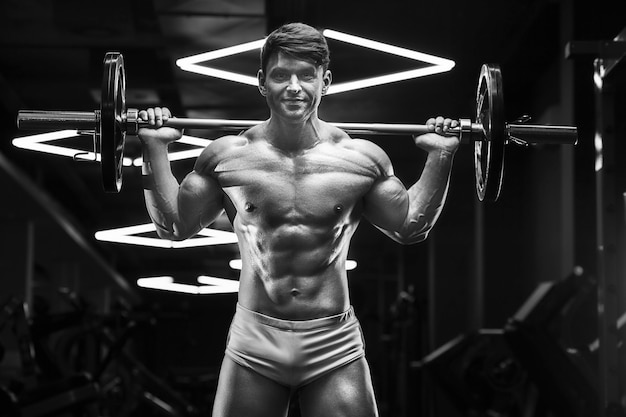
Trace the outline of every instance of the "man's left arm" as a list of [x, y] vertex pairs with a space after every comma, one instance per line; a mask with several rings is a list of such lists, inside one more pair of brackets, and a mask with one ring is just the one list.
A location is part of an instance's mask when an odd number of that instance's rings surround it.
[[443, 135], [449, 128], [458, 126], [458, 122], [440, 117], [436, 119], [429, 119], [426, 124], [433, 133], [429, 133], [415, 137], [415, 142], [417, 146], [427, 151], [428, 155], [419, 180], [407, 190], [394, 175], [384, 175], [377, 181], [364, 199], [365, 217], [384, 233], [396, 241], [403, 244], [412, 244], [425, 240], [441, 213], [446, 199], [454, 155], [459, 145], [459, 137], [452, 136], [448, 137]]

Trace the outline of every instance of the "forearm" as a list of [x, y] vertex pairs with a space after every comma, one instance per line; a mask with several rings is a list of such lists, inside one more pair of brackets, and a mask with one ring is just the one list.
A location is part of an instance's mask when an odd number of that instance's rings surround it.
[[144, 162], [142, 168], [142, 174], [146, 207], [150, 217], [157, 228], [157, 232], [161, 238], [165, 238], [174, 239], [179, 221], [178, 204], [179, 183], [172, 173], [168, 156], [166, 144], [155, 144], [157, 145], [144, 146], [143, 153]]
[[406, 219], [401, 229], [396, 233], [401, 242], [407, 244], [415, 243], [425, 240], [429, 232], [436, 222], [443, 208], [446, 199], [454, 154], [440, 149], [429, 153], [420, 178], [408, 191], [409, 206]]

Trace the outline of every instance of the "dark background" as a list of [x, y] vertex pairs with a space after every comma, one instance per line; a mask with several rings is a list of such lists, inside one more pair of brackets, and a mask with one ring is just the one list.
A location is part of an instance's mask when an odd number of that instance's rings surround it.
[[[319, 115], [329, 121], [423, 123], [429, 116], [474, 117], [476, 86], [481, 63], [498, 63], [502, 69], [507, 120], [529, 113], [535, 123], [578, 126], [579, 140], [577, 147], [550, 145], [507, 148], [504, 187], [498, 203], [478, 203], [474, 189], [473, 148], [465, 145], [457, 154], [446, 208], [427, 242], [412, 246], [399, 246], [364, 222], [355, 236], [349, 257], [358, 261], [358, 268], [349, 272], [352, 300], [366, 334], [368, 354], [383, 414], [396, 415], [420, 409], [419, 378], [408, 366], [461, 333], [479, 328], [501, 328], [540, 282], [564, 279], [578, 264], [592, 277], [595, 272], [594, 120], [592, 59], [565, 60], [565, 44], [574, 40], [611, 40], [624, 26], [623, 2], [516, 1], [311, 1], [265, 0], [209, 1], [119, 0], [98, 1], [4, 0], [0, 2], [0, 155], [2, 159], [0, 219], [0, 299], [11, 295], [48, 301], [52, 310], [67, 308], [58, 295], [58, 288], [69, 288], [84, 297], [97, 312], [108, 313], [120, 302], [157, 320], [135, 346], [145, 362], [160, 375], [185, 372], [216, 372], [222, 357], [227, 328], [234, 309], [236, 295], [194, 296], [139, 289], [136, 278], [167, 274], [182, 282], [191, 282], [200, 274], [237, 278], [227, 261], [238, 256], [235, 245], [169, 250], [100, 242], [93, 238], [95, 231], [148, 222], [137, 167], [124, 168], [124, 187], [118, 195], [102, 191], [99, 165], [14, 148], [11, 139], [30, 132], [17, 132], [15, 121], [19, 109], [73, 110], [88, 111], [98, 108], [104, 52], [122, 51], [127, 73], [127, 107], [166, 105], [178, 116], [252, 119], [268, 117], [263, 100], [255, 88], [184, 72], [175, 67], [176, 58], [259, 39], [284, 22], [300, 21], [452, 59], [457, 63], [451, 72], [325, 97]], [[330, 41], [334, 82], [412, 68], [414, 63]], [[407, 137], [370, 137], [389, 153], [399, 178], [409, 187], [419, 176], [424, 156]], [[570, 343], [589, 343], [595, 336], [594, 300], [592, 295], [569, 318], [576, 324], [568, 334]], [[255, 53], [224, 59], [220, 66], [253, 75], [257, 68]], [[192, 168], [192, 161], [173, 162], [175, 174], [181, 178]], [[137, 139], [127, 137], [126, 154], [139, 154]], [[216, 138], [220, 131], [190, 131], [199, 137]], [[405, 291], [413, 291], [413, 301], [397, 303]], [[88, 150], [89, 137], [81, 143]]]

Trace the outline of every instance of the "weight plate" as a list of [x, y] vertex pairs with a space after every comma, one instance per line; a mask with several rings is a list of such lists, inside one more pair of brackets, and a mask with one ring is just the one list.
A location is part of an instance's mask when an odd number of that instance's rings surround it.
[[116, 52], [110, 52], [105, 55], [104, 62], [104, 70], [102, 84], [100, 127], [100, 150], [103, 188], [107, 192], [120, 192], [122, 185], [123, 151], [125, 139], [125, 130], [123, 125], [126, 112], [125, 101], [125, 74], [123, 56]]
[[476, 102], [476, 123], [481, 124], [483, 128], [483, 134], [481, 139], [475, 141], [474, 163], [477, 195], [480, 201], [495, 202], [499, 196], [503, 179], [505, 146], [506, 142], [506, 125], [505, 120], [501, 70], [498, 65], [484, 64], [481, 69], [477, 91]]

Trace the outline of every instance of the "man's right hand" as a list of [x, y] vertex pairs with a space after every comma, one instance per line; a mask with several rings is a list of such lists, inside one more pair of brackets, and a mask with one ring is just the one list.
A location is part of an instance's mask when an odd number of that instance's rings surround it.
[[142, 110], [138, 113], [138, 117], [140, 120], [147, 121], [150, 127], [143, 127], [138, 130], [138, 137], [143, 144], [159, 143], [166, 144], [179, 140], [182, 136], [182, 131], [178, 129], [169, 127], [163, 127], [163, 123], [167, 121], [171, 117], [171, 113], [167, 107], [155, 107]]

